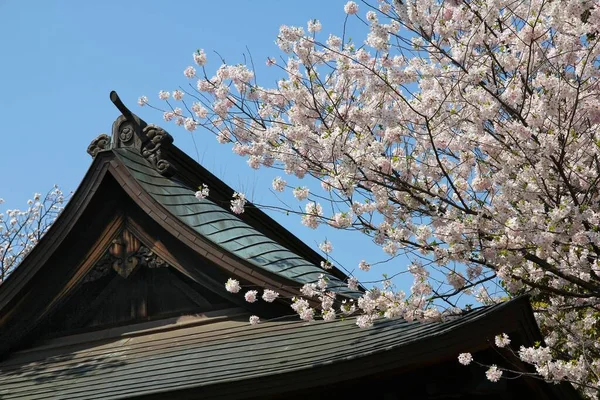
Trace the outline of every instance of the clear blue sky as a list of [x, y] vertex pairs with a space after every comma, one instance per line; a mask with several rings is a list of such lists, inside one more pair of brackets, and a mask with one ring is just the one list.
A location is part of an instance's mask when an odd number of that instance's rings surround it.
[[[196, 48], [204, 48], [213, 61], [209, 66], [213, 71], [218, 65], [213, 49], [231, 63], [242, 62], [247, 45], [255, 59], [264, 87], [275, 80], [263, 66], [266, 57], [280, 55], [274, 42], [280, 25], [305, 25], [309, 19], [316, 18], [322, 22], [324, 39], [328, 33], [341, 33], [344, 19], [343, 6], [347, 0], [257, 1], [156, 1], [126, 0], [80, 1], [73, 0], [51, 1], [0, 0], [0, 81], [3, 94], [0, 98], [1, 125], [0, 130], [0, 169], [2, 173], [0, 196], [9, 208], [23, 207], [33, 193], [46, 191], [55, 183], [66, 191], [75, 190], [92, 161], [85, 151], [91, 140], [101, 133], [109, 133], [113, 121], [119, 114], [108, 98], [109, 92], [115, 89], [130, 108], [148, 122], [162, 125], [175, 137], [175, 144], [196, 159], [196, 152], [189, 132], [162, 121], [159, 112], [136, 106], [139, 95], [146, 95], [156, 103], [158, 90], [162, 89], [171, 91], [184, 82], [183, 69], [192, 63], [191, 55]], [[195, 131], [195, 136], [201, 163], [235, 189], [253, 193], [252, 198], [259, 203], [278, 204], [268, 189], [276, 172], [262, 169], [256, 172], [247, 167], [245, 160], [232, 154], [230, 148], [218, 144], [211, 134]], [[335, 249], [333, 256], [349, 268], [354, 268], [362, 258], [372, 261], [384, 259], [385, 254], [360, 234], [342, 235], [326, 230], [313, 231], [301, 225], [298, 217], [278, 215], [277, 220], [314, 248], [327, 236], [332, 239]], [[384, 272], [392, 273], [406, 269], [406, 259], [397, 259], [368, 277], [377, 279]]]

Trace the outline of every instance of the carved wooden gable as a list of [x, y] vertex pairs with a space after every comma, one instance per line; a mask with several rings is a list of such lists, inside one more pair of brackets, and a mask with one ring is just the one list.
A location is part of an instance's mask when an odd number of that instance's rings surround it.
[[[218, 312], [226, 317], [240, 311], [272, 318], [289, 314], [288, 299], [298, 295], [300, 287], [324, 275], [331, 284], [331, 290], [347, 297], [358, 296], [361, 291], [353, 291], [344, 283], [345, 275], [336, 269], [325, 271], [319, 265], [322, 258], [259, 210], [251, 208], [242, 219], [230, 212], [228, 206], [233, 190], [174, 146], [172, 137], [160, 128], [146, 123], [126, 108], [115, 93], [111, 93], [111, 99], [122, 113], [113, 124], [112, 137], [102, 133], [87, 149], [94, 160], [86, 176], [63, 212], [44, 237], [3, 285], [0, 294], [0, 356], [48, 338], [63, 336], [86, 330], [102, 330], [117, 325], [134, 325], [138, 322], [163, 319], [165, 324], [177, 316]], [[281, 294], [280, 299], [268, 305], [259, 302], [251, 304], [225, 290], [224, 283], [228, 278], [238, 279], [244, 287], [260, 290], [273, 289]], [[211, 187], [210, 198], [200, 200], [194, 195], [198, 186], [205, 183]]]
[[59, 313], [52, 317], [49, 331], [56, 334], [138, 322], [186, 314], [195, 314], [235, 307], [232, 303], [181, 274], [146, 246], [128, 230], [124, 229], [112, 243], [105, 253], [87, 273], [78, 287]]

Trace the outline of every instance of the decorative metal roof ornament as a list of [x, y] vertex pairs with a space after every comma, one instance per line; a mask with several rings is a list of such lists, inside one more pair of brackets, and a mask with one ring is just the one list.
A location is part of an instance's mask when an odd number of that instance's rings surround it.
[[173, 143], [173, 137], [163, 129], [154, 125], [148, 125], [143, 129], [143, 133], [149, 141], [142, 145], [142, 156], [148, 160], [160, 174], [167, 177], [172, 176], [174, 172], [170, 162], [165, 158], [163, 156], [162, 148], [169, 146]]
[[112, 147], [110, 146], [111, 138], [105, 134], [101, 134], [93, 140], [90, 144], [87, 149], [87, 153], [91, 155], [93, 159], [100, 151], [108, 150]]
[[121, 100], [116, 92], [112, 91], [110, 94], [110, 98], [114, 105], [118, 108], [122, 115], [113, 123], [112, 132], [112, 140], [108, 135], [104, 134], [99, 135], [88, 147], [87, 152], [94, 158], [100, 151], [126, 147], [134, 149], [146, 159], [155, 168], [157, 172], [166, 177], [172, 177], [176, 172], [172, 164], [168, 159], [167, 154], [169, 149], [173, 143], [173, 137], [163, 129], [154, 125], [149, 125], [143, 120], [129, 110]]

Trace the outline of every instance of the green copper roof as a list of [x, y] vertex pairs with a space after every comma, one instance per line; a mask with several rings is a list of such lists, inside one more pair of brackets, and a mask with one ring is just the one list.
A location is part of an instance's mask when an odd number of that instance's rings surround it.
[[358, 296], [361, 292], [349, 290], [346, 284], [320, 267], [308, 261], [267, 237], [230, 212], [207, 199], [199, 200], [195, 197], [195, 191], [174, 180], [162, 176], [139, 154], [127, 148], [118, 148], [112, 150], [130, 171], [133, 176], [150, 195], [170, 212], [201, 235], [233, 254], [251, 263], [255, 266], [297, 282], [300, 286], [306, 283], [316, 282], [322, 273], [329, 280], [330, 290], [352, 297]]
[[[89, 343], [84, 334], [75, 343], [56, 341], [12, 355], [0, 364], [0, 399], [117, 399], [190, 388], [205, 388], [212, 385], [236, 382], [270, 376], [269, 385], [280, 385], [278, 375], [294, 371], [305, 371], [321, 367], [319, 374], [335, 371], [336, 365], [376, 354], [381, 365], [389, 362], [409, 366], [427, 354], [455, 359], [460, 351], [469, 351], [476, 341], [485, 341], [488, 334], [493, 335], [503, 319], [516, 315], [503, 313], [512, 310], [518, 312], [526, 302], [521, 300], [478, 310], [444, 323], [429, 323], [407, 322], [401, 319], [378, 321], [373, 328], [361, 329], [356, 326], [354, 318], [329, 322], [317, 321], [308, 324], [297, 320], [289, 322], [265, 322], [253, 327], [247, 323], [247, 316], [218, 322], [125, 336], [119, 336]], [[390, 350], [402, 350], [383, 359]], [[424, 345], [428, 339], [435, 339], [434, 344]], [[374, 373], [366, 369], [363, 374]]]

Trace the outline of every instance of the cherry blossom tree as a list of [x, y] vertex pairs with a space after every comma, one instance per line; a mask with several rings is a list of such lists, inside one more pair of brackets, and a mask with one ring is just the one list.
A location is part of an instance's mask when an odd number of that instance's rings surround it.
[[[322, 223], [340, 229], [360, 230], [391, 256], [410, 255], [414, 284], [407, 293], [388, 286], [369, 291], [355, 303], [337, 303], [324, 281], [305, 286], [292, 306], [303, 319], [358, 313], [357, 324], [367, 328], [378, 318], [404, 317], [408, 320], [437, 320], [455, 309], [458, 297], [467, 294], [486, 304], [521, 294], [530, 294], [546, 344], [518, 351], [522, 360], [534, 365], [540, 377], [549, 381], [570, 381], [589, 397], [596, 397], [600, 379], [600, 96], [599, 79], [600, 2], [596, 0], [384, 0], [359, 5], [351, 1], [345, 5], [346, 24], [355, 23], [367, 27], [365, 40], [351, 41], [345, 33], [324, 35], [319, 20], [309, 21], [307, 28], [282, 26], [276, 40], [283, 57], [266, 59], [267, 66], [280, 69], [281, 79], [272, 87], [259, 86], [251, 66], [222, 64], [213, 75], [206, 70], [207, 56], [202, 49], [192, 54], [196, 66], [188, 66], [183, 73], [192, 82], [172, 92], [161, 91], [159, 97], [167, 106], [151, 105], [145, 96], [138, 103], [163, 110], [165, 119], [192, 131], [202, 127], [214, 132], [219, 142], [232, 144], [233, 151], [246, 158], [250, 167], [280, 168], [285, 174], [320, 181], [322, 192], [300, 186], [292, 191], [304, 207], [301, 223], [315, 229]], [[241, 213], [247, 200], [238, 192], [232, 202], [232, 211]], [[491, 283], [500, 283], [505, 293], [501, 298], [488, 294]], [[489, 380], [500, 380], [503, 372], [494, 365], [488, 371]], [[276, 191], [286, 190], [287, 183], [281, 177], [272, 183]], [[318, 311], [307, 299], [321, 299]], [[369, 260], [363, 260], [358, 267], [369, 270]], [[469, 363], [471, 355], [461, 355], [460, 362]], [[246, 298], [255, 301], [258, 293], [246, 293]], [[501, 346], [510, 340], [499, 334]], [[352, 276], [347, 284], [357, 286]]]
[[[8, 209], [0, 213], [0, 285], [19, 264], [46, 232], [61, 211], [66, 201], [64, 193], [55, 185], [45, 196], [35, 193], [32, 199], [27, 201], [27, 208], [22, 210], [16, 209]], [[0, 198], [0, 206], [5, 202]]]

